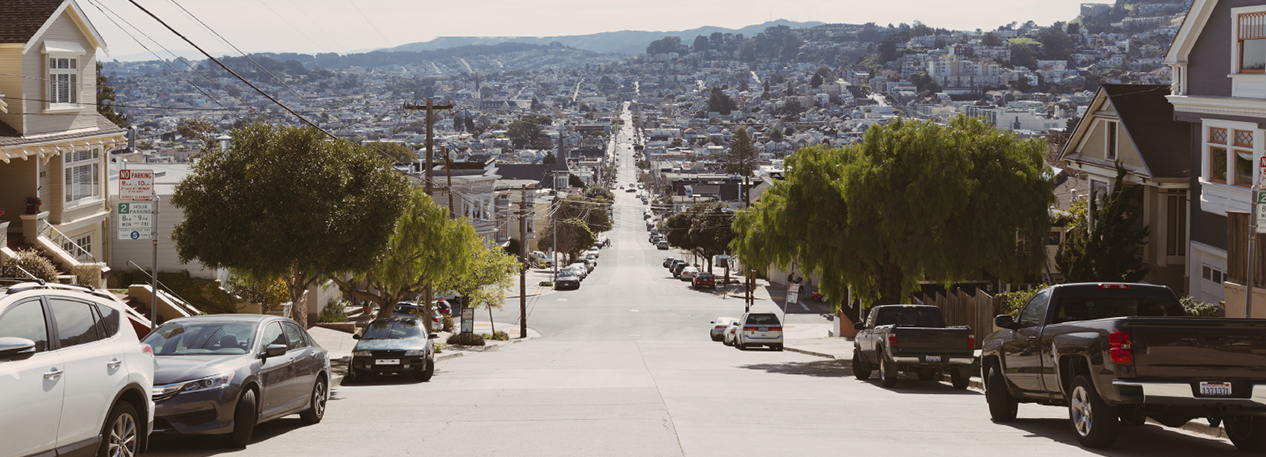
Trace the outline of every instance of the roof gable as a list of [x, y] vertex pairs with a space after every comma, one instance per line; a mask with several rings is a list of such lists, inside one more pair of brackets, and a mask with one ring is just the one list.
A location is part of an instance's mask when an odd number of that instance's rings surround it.
[[1133, 144], [1148, 178], [1190, 177], [1190, 127], [1186, 123], [1173, 121], [1173, 107], [1164, 97], [1170, 93], [1168, 85], [1128, 85], [1102, 84], [1088, 108], [1086, 117], [1078, 124], [1058, 160], [1069, 160], [1069, 156], [1075, 155], [1095, 124], [1093, 121], [1097, 113], [1115, 114], [1116, 119], [1124, 129], [1125, 138]]
[[1185, 63], [1216, 6], [1218, 0], [1194, 0], [1173, 40], [1163, 62], [1167, 64]]
[[23, 52], [27, 52], [39, 42], [39, 38], [48, 30], [60, 15], [64, 13], [71, 19], [87, 39], [92, 47], [106, 49], [105, 43], [98, 32], [74, 0], [0, 0], [0, 10], [6, 13], [0, 17], [0, 43], [16, 43], [23, 44]]

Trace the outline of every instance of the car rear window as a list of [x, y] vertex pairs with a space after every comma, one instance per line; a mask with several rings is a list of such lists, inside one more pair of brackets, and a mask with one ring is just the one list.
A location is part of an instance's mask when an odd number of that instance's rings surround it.
[[752, 314], [747, 317], [746, 324], [749, 325], [777, 325], [779, 322], [777, 316], [773, 314]]
[[917, 308], [913, 307], [909, 308], [899, 308], [881, 309], [876, 317], [875, 326], [890, 325], [894, 325], [898, 327], [925, 327], [938, 328], [945, 327], [944, 320], [938, 309], [932, 308]]
[[1056, 323], [1117, 317], [1142, 316], [1188, 316], [1183, 307], [1171, 294], [1153, 290], [1092, 289], [1086, 290], [1059, 290], [1055, 319]]

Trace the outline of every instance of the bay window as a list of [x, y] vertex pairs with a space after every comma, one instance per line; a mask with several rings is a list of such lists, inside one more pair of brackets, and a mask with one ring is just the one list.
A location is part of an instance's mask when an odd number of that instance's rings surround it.
[[64, 202], [70, 207], [72, 203], [101, 196], [100, 183], [100, 153], [98, 148], [90, 150], [80, 150], [65, 154], [64, 165]]

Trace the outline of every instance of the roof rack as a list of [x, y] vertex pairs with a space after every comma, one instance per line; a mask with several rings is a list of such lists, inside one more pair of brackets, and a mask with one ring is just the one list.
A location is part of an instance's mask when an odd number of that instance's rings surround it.
[[45, 281], [41, 279], [25, 278], [0, 278], [0, 286], [4, 286], [8, 282], [6, 293], [10, 294], [33, 289], [71, 290], [87, 292], [95, 295], [102, 296], [104, 291], [97, 289], [90, 285], [51, 283]]

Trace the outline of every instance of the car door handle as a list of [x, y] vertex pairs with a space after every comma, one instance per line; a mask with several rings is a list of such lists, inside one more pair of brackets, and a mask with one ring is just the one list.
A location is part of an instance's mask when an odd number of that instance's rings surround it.
[[1038, 338], [1035, 336], [1030, 336], [1026, 338], [1028, 339], [1026, 340], [1031, 341], [1035, 340]]
[[50, 380], [58, 380], [63, 373], [63, 371], [58, 369], [54, 367], [48, 372], [43, 375], [44, 378]]
[[107, 367], [110, 369], [118, 369], [121, 365], [122, 362], [116, 358], [107, 363]]

